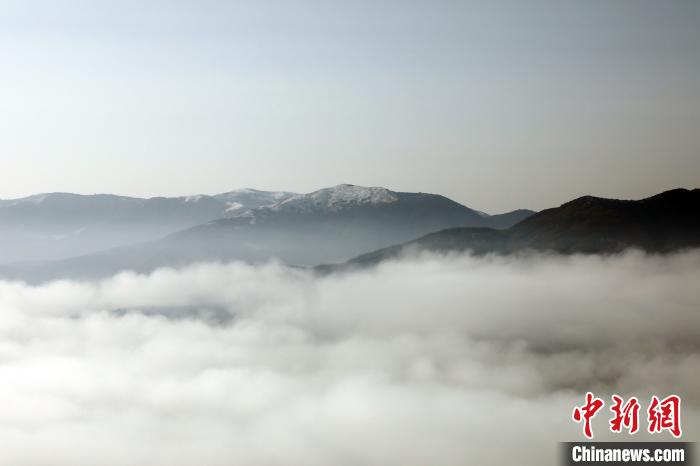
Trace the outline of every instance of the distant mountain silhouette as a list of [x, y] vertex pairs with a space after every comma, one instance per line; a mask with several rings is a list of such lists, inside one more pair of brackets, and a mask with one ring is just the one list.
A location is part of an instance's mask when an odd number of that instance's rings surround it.
[[[565, 254], [578, 253], [616, 253], [632, 247], [655, 253], [665, 253], [692, 247], [700, 247], [700, 190], [675, 189], [638, 201], [609, 199], [587, 196], [565, 203], [559, 207], [545, 210], [528, 217], [507, 230], [498, 230], [487, 228], [453, 228], [431, 234], [410, 242], [371, 252], [357, 257], [348, 262], [348, 266], [367, 266], [417, 250], [440, 252], [456, 252], [469, 251], [475, 254], [497, 253], [507, 254], [532, 250]], [[319, 270], [334, 270], [332, 265]]]
[[414, 239], [430, 232], [452, 227], [471, 226], [502, 226], [528, 215], [526, 210], [493, 217], [473, 210], [443, 196], [432, 194], [396, 192], [385, 188], [340, 185], [301, 195], [293, 195], [273, 204], [250, 209], [229, 218], [222, 218], [177, 232], [158, 240], [52, 262], [10, 265], [0, 268], [0, 276], [38, 281], [60, 278], [90, 278], [103, 277], [122, 270], [145, 272], [164, 266], [181, 266], [195, 262], [240, 260], [254, 263], [275, 259], [288, 264], [306, 266], [346, 260], [363, 252]]
[[493, 215], [489, 217], [490, 227], [496, 229], [507, 229], [525, 219], [535, 214], [536, 212], [526, 209], [519, 209], [514, 211], [502, 214]]
[[172, 249], [193, 251], [197, 257], [214, 258], [232, 258], [256, 262], [276, 258], [286, 263], [298, 265], [313, 265], [330, 260], [346, 259], [380, 244], [384, 246], [416, 238], [429, 232], [455, 226], [477, 226], [490, 224], [489, 218], [443, 196], [431, 194], [394, 192], [384, 188], [369, 188], [347, 185], [341, 185], [304, 195], [296, 196], [276, 205], [252, 210], [243, 216], [219, 220], [174, 234], [163, 240], [162, 244]]
[[83, 195], [64, 193], [53, 193], [36, 195], [20, 199], [0, 200], [0, 263], [36, 260], [46, 260], [59, 259], [94, 252], [117, 246], [156, 239], [179, 230], [216, 219], [240, 214], [250, 209], [273, 204], [291, 197], [293, 193], [260, 191], [248, 189], [243, 189], [214, 196], [203, 195], [167, 198], [157, 197], [146, 199], [105, 194]]

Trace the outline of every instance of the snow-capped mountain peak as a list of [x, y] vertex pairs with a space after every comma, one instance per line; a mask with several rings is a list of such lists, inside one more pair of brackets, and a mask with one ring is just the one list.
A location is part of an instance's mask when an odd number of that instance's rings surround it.
[[378, 205], [391, 203], [398, 200], [398, 196], [394, 192], [382, 187], [365, 187], [347, 184], [342, 184], [332, 187], [323, 189], [307, 194], [294, 196], [275, 205], [272, 209], [277, 210], [288, 210], [305, 211], [323, 209], [323, 210], [338, 211], [349, 207]]

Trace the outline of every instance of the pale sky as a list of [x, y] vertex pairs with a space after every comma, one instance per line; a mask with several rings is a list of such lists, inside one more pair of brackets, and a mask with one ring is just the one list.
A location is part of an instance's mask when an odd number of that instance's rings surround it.
[[494, 213], [522, 207], [542, 209], [584, 194], [629, 198], [641, 198], [672, 187], [700, 187], [700, 3], [696, 0], [480, 1], [453, 0], [349, 1], [286, 0], [282, 1], [140, 1], [0, 0], [0, 199], [45, 192], [112, 193], [138, 196], [211, 194], [241, 187], [305, 192], [341, 183], [384, 186], [397, 190], [441, 193], [474, 208]]

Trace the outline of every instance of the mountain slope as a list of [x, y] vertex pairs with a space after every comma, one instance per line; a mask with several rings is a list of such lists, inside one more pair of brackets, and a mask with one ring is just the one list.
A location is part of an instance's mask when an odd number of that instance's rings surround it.
[[585, 196], [564, 204], [558, 208], [546, 210], [519, 223], [513, 230], [511, 236], [512, 247], [523, 248], [549, 249], [561, 252], [616, 252], [629, 247], [634, 247], [653, 252], [665, 252], [696, 245], [700, 240], [700, 190], [673, 189], [640, 201], [618, 200]]
[[489, 221], [491, 227], [497, 229], [507, 229], [527, 218], [535, 214], [536, 212], [526, 209], [520, 209], [509, 212], [490, 216]]
[[470, 209], [442, 196], [422, 193], [400, 193], [381, 188], [366, 188], [348, 185], [341, 185], [304, 195], [296, 196], [276, 205], [252, 210], [243, 216], [219, 220], [174, 234], [164, 240], [176, 249], [200, 251], [202, 256], [209, 258], [224, 257], [255, 261], [267, 260], [272, 257], [297, 265], [314, 265], [329, 260], [343, 260], [380, 244], [384, 246], [415, 238], [427, 233], [453, 226], [479, 226], [490, 223]]
[[[638, 201], [608, 199], [586, 196], [566, 203], [556, 208], [548, 209], [527, 218], [507, 230], [498, 230], [486, 228], [454, 228], [427, 235], [414, 241], [361, 255], [348, 262], [349, 266], [367, 266], [417, 250], [440, 252], [458, 252], [469, 251], [476, 254], [494, 253], [507, 254], [530, 250], [567, 254], [574, 253], [615, 253], [630, 248], [638, 248], [649, 252], [664, 253], [686, 248], [700, 247], [700, 190], [675, 189]], [[334, 270], [331, 265], [320, 270]]]
[[159, 197], [147, 199], [104, 194], [96, 195], [81, 195], [65, 193], [42, 194], [20, 199], [0, 200], [0, 263], [35, 260], [53, 260], [93, 252], [117, 246], [159, 238], [175, 231], [223, 217], [237, 215], [249, 209], [272, 204], [291, 197], [293, 193], [276, 193], [244, 189], [214, 196], [196, 196], [169, 198]]
[[370, 188], [348, 185], [340, 185], [306, 194], [292, 196], [273, 205], [255, 208], [237, 216], [216, 220], [169, 235], [160, 240], [40, 265], [33, 264], [0, 268], [0, 275], [34, 281], [68, 277], [81, 278], [101, 277], [126, 269], [146, 272], [161, 266], [179, 266], [198, 261], [219, 261], [238, 260], [257, 262], [275, 259], [294, 265], [313, 265], [346, 260], [363, 252], [414, 239], [430, 232], [458, 226], [490, 226], [490, 218], [442, 196], [433, 194], [396, 192], [383, 188]]

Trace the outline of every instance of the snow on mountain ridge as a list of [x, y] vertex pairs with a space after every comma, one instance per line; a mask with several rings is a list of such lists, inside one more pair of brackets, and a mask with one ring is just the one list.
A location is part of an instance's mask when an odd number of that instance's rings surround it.
[[214, 195], [213, 197], [221, 199], [226, 199], [234, 197], [240, 197], [241, 195], [258, 196], [276, 199], [284, 198], [298, 194], [290, 192], [282, 191], [263, 191], [250, 188], [241, 188], [235, 190]]
[[209, 196], [199, 194], [201, 195], [195, 195], [185, 196], [184, 198], [184, 202], [187, 203], [193, 202], [195, 203], [200, 201], [203, 199], [208, 197]]
[[398, 196], [394, 192], [382, 187], [365, 187], [346, 184], [342, 184], [329, 188], [325, 188], [311, 193], [294, 196], [279, 203], [271, 207], [272, 210], [284, 210], [288, 209], [306, 211], [304, 210], [326, 209], [333, 211], [337, 211], [348, 207], [352, 207], [362, 205], [375, 205], [392, 203], [398, 200]]
[[240, 210], [245, 207], [244, 205], [238, 202], [232, 201], [228, 201], [230, 202], [227, 202], [225, 211], [227, 212], [231, 212]]

